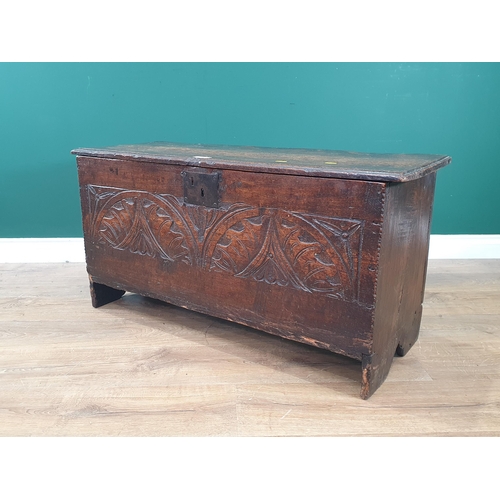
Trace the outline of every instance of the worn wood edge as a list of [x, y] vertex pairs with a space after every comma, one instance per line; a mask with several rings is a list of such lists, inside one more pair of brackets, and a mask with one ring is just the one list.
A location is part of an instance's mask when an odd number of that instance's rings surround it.
[[393, 339], [393, 348], [395, 349], [389, 348], [381, 353], [374, 353], [370, 355], [363, 354], [362, 359], [361, 374], [362, 374], [360, 395], [362, 399], [367, 400], [377, 391], [386, 379], [389, 373], [396, 350], [397, 343], [397, 339]]
[[[91, 293], [93, 307], [98, 307], [119, 299], [125, 292], [118, 295], [122, 290], [160, 301], [214, 318], [220, 319], [248, 327], [258, 331], [277, 336], [287, 340], [300, 343], [311, 346], [353, 359], [358, 361], [362, 361], [362, 356], [367, 354], [360, 349], [352, 351], [339, 348], [335, 345], [333, 346], [303, 335], [297, 335], [290, 332], [286, 327], [281, 328], [267, 322], [263, 323], [262, 318], [254, 318], [251, 316], [244, 317], [229, 311], [222, 313], [208, 309], [196, 303], [190, 302], [186, 300], [180, 299], [174, 295], [160, 294], [141, 289], [129, 284], [122, 283], [118, 280], [93, 273], [89, 274], [92, 289], [92, 284], [98, 284], [103, 287], [106, 301], [95, 305], [96, 298], [93, 290]], [[106, 300], [109, 292], [110, 300]]]
[[[373, 352], [369, 354], [362, 354], [361, 379], [361, 384], [360, 397], [365, 400], [369, 398], [378, 389], [385, 379], [389, 371], [391, 360], [387, 369], [383, 372], [380, 368], [380, 361], [378, 352]], [[382, 195], [382, 226], [378, 237], [376, 261], [378, 268], [380, 265], [381, 251], [384, 238], [384, 228], [388, 202], [387, 193], [387, 186], [385, 184]], [[376, 308], [376, 304], [372, 311], [370, 330], [371, 349], [373, 349], [374, 336], [377, 306]], [[376, 300], [378, 295], [380, 270], [378, 270], [375, 280], [374, 293]]]
[[[55, 238], [0, 238], [0, 263], [40, 263], [85, 262], [84, 238]], [[480, 235], [448, 235], [430, 234], [429, 260], [478, 259], [500, 259], [500, 234]]]
[[[379, 242], [377, 259], [379, 267], [375, 293], [376, 303], [372, 317], [372, 343], [371, 352], [362, 358], [362, 378], [361, 397], [366, 400], [378, 389], [388, 375], [395, 354], [404, 355], [415, 342], [418, 337], [424, 295], [429, 239], [429, 232], [436, 177], [433, 173], [408, 184], [394, 184], [386, 186], [383, 209], [382, 233]], [[410, 218], [412, 231], [403, 241], [399, 241], [399, 229], [402, 224], [407, 225]], [[410, 293], [402, 293], [409, 285]], [[416, 193], [423, 194], [414, 201]], [[415, 290], [421, 290], [420, 296], [416, 294]], [[393, 308], [398, 303], [397, 311]]]
[[451, 163], [451, 156], [444, 156], [403, 173], [392, 173], [374, 170], [373, 171], [355, 170], [350, 171], [338, 168], [331, 168], [327, 170], [323, 168], [300, 165], [291, 163], [286, 165], [273, 165], [269, 163], [260, 162], [230, 161], [212, 161], [202, 159], [145, 154], [138, 154], [109, 150], [87, 149], [82, 148], [70, 151], [78, 157], [82, 156], [121, 161], [125, 160], [168, 165], [179, 165], [189, 167], [203, 167], [217, 169], [225, 169], [254, 172], [264, 172], [272, 174], [333, 178], [359, 180], [390, 182], [405, 182], [417, 179]]

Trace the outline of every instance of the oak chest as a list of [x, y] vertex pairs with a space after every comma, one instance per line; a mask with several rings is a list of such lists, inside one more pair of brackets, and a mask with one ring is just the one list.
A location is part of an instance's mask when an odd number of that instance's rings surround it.
[[386, 378], [395, 354], [404, 355], [417, 340], [421, 319], [436, 171], [451, 161], [449, 156], [423, 155], [383, 155], [339, 151], [208, 146], [165, 143], [155, 143], [97, 149], [76, 149], [81, 198], [86, 257], [94, 308], [119, 299], [127, 290], [348, 356], [361, 361], [362, 398], [368, 398]]

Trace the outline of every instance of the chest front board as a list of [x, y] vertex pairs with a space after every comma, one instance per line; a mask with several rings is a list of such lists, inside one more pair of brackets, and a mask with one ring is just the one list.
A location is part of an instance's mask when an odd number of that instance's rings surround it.
[[[372, 338], [378, 263], [386, 184], [378, 182], [201, 168], [138, 162], [126, 160], [79, 157], [78, 162], [88, 271], [94, 281], [156, 298], [360, 359], [369, 352]], [[199, 187], [198, 200], [189, 204], [190, 194], [185, 192], [191, 172], [197, 181], [200, 175], [217, 175], [216, 192], [217, 200], [205, 206], [202, 199], [210, 193]]]

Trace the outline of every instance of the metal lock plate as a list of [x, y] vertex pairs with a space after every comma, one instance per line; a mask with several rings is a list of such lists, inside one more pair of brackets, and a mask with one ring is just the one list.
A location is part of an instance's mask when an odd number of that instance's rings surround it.
[[182, 172], [184, 188], [184, 203], [214, 208], [219, 208], [219, 172], [206, 173], [190, 170]]

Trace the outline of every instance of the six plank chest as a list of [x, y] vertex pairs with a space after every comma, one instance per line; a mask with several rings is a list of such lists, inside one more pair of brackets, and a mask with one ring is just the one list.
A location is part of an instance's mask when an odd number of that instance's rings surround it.
[[127, 290], [348, 356], [362, 362], [362, 397], [366, 399], [380, 386], [389, 371], [395, 353], [403, 356], [417, 339], [421, 318], [436, 170], [450, 163], [450, 157], [430, 155], [382, 155], [338, 151], [209, 146], [157, 143], [98, 149], [78, 149], [71, 152], [77, 155], [87, 267], [90, 279], [92, 302], [95, 308], [120, 298]]

